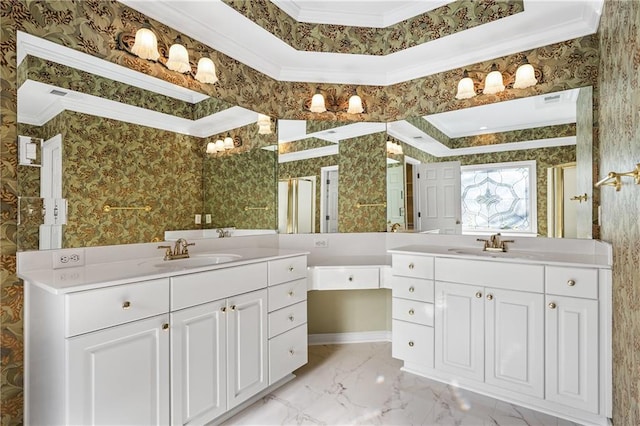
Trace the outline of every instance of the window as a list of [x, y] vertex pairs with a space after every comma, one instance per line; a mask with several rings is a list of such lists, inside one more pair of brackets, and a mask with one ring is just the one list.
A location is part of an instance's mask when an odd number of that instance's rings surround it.
[[462, 229], [464, 233], [500, 232], [537, 234], [536, 174], [536, 161], [523, 161], [522, 162], [500, 163], [466, 166], [461, 166]]

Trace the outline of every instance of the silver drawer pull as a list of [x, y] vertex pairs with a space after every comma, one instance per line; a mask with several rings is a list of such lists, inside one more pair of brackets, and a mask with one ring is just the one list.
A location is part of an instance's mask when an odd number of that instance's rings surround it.
[[130, 301], [124, 301], [122, 305], [122, 309], [126, 310], [130, 308], [131, 306], [131, 305]]
[[412, 285], [410, 288], [409, 286], [409, 292], [412, 293], [416, 290], [415, 289]]
[[348, 279], [348, 281], [352, 282], [354, 280], [353, 276], [349, 276]]
[[294, 321], [294, 317], [295, 316], [291, 315], [287, 318], [292, 322]]
[[556, 308], [556, 304], [552, 302], [548, 304], [548, 306], [550, 309], [554, 309]]
[[288, 269], [289, 272], [293, 272], [294, 268], [293, 266], [289, 266]]
[[293, 291], [289, 291], [288, 294], [289, 297], [293, 297], [294, 296], [294, 292]]
[[479, 290], [477, 293], [476, 291], [475, 297], [478, 298], [482, 298], [482, 294]]
[[413, 347], [414, 346], [414, 342], [413, 341], [409, 341], [408, 343], [409, 347]]
[[222, 306], [224, 307], [221, 307], [221, 311], [224, 313], [225, 313], [227, 309], [226, 306]]
[[575, 280], [570, 279], [570, 280], [567, 281], [567, 285], [570, 286], [574, 286], [576, 284]]
[[489, 294], [486, 296], [487, 300], [491, 300], [493, 299], [493, 295], [491, 294]]
[[408, 311], [409, 315], [414, 315], [414, 309], [411, 309]]
[[415, 266], [414, 263], [410, 263], [408, 266], [410, 270], [413, 270]]
[[168, 323], [164, 323], [162, 326], [163, 331], [164, 330], [168, 330], [169, 329], [169, 325]]
[[230, 308], [231, 311], [235, 311], [236, 309], [236, 305], [232, 305]]

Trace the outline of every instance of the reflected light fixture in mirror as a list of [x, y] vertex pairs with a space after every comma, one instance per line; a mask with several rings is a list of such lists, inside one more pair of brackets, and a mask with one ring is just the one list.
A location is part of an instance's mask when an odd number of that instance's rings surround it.
[[223, 142], [224, 146], [224, 149], [231, 149], [234, 147], [233, 140], [233, 139], [228, 132]]
[[[536, 85], [538, 81], [534, 67], [528, 61], [526, 55], [521, 64], [517, 69], [515, 73], [515, 79], [513, 79], [513, 74], [507, 74], [507, 84], [505, 84], [503, 73], [500, 72], [496, 64], [492, 64], [491, 70], [484, 80], [484, 85], [482, 91], [483, 94], [494, 94], [502, 92], [509, 86], [510, 82], [514, 82], [510, 87], [517, 89], [524, 89]], [[458, 83], [457, 92], [455, 98], [460, 100], [472, 98], [477, 94], [474, 81], [470, 76], [469, 70], [465, 69], [463, 73], [463, 77]], [[484, 74], [479, 71], [473, 71], [474, 74], [479, 75]]]
[[311, 101], [311, 105], [309, 109], [311, 112], [318, 113], [322, 113], [326, 111], [327, 111], [325, 103], [325, 99], [321, 92], [320, 91], [319, 87], [318, 89], [317, 87], [316, 92], [313, 96]]
[[271, 126], [271, 120], [269, 116], [262, 114], [258, 114], [258, 118], [257, 122], [258, 128], [258, 134], [270, 134], [272, 133]]
[[325, 97], [321, 90], [318, 86], [315, 93], [312, 97], [310, 104], [307, 100], [305, 106], [310, 111], [316, 113], [322, 113], [327, 111], [336, 112], [345, 111], [349, 114], [359, 114], [364, 112], [366, 106], [361, 97], [357, 94], [355, 89], [351, 90], [348, 98], [344, 95], [338, 96], [333, 89], [329, 89], [324, 92], [329, 96]]
[[163, 65], [168, 69], [174, 71], [184, 74], [188, 74], [202, 83], [213, 84], [218, 81], [216, 74], [215, 65], [211, 59], [204, 57], [199, 59], [197, 65], [195, 74], [192, 73], [192, 67], [190, 62], [187, 48], [183, 44], [181, 37], [178, 35], [169, 49], [169, 57], [165, 58], [159, 53], [158, 46], [159, 41], [148, 20], [145, 20], [141, 28], [137, 30], [132, 47], [128, 45], [132, 37], [128, 34], [122, 32], [118, 37], [118, 48], [140, 58], [157, 62]]
[[364, 109], [362, 103], [362, 99], [354, 92], [354, 93], [349, 99], [349, 104], [348, 108], [347, 113], [352, 114], [356, 114], [363, 113]]

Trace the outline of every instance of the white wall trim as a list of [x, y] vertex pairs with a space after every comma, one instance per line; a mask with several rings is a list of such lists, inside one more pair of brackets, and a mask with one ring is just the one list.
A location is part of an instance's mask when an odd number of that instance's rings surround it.
[[355, 332], [336, 333], [310, 334], [308, 337], [308, 344], [311, 345], [336, 344], [359, 343], [372, 342], [391, 342], [391, 331], [385, 330], [381, 330], [379, 331]]

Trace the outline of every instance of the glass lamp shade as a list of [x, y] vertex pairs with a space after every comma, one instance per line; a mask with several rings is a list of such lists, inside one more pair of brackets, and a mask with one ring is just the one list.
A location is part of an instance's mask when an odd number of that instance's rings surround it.
[[228, 134], [224, 139], [223, 143], [224, 145], [224, 149], [233, 149], [234, 147], [233, 138]]
[[505, 90], [505, 86], [504, 86], [502, 74], [501, 74], [494, 65], [491, 72], [486, 76], [485, 83], [483, 91], [484, 94], [493, 94], [501, 92]]
[[196, 71], [195, 79], [203, 83], [207, 83], [212, 84], [216, 83], [218, 80], [216, 73], [215, 65], [211, 59], [202, 57], [198, 62], [197, 73]]
[[398, 143], [394, 144], [396, 145], [396, 151], [395, 153], [399, 155], [401, 155], [403, 154], [403, 150], [401, 145]]
[[473, 98], [476, 94], [473, 80], [469, 77], [464, 77], [459, 81], [458, 85], [458, 89], [455, 98], [460, 100], [465, 99]]
[[517, 69], [516, 74], [515, 81], [513, 87], [517, 89], [522, 89], [533, 86], [537, 84], [537, 80], [535, 77], [535, 73], [534, 69], [532, 65], [528, 63], [522, 65]]
[[266, 125], [260, 125], [258, 130], [258, 134], [270, 134], [272, 133], [271, 128], [272, 127], [268, 124]]
[[311, 112], [320, 113], [325, 112], [326, 110], [325, 101], [324, 97], [321, 93], [317, 93], [313, 95], [310, 108], [309, 108]]
[[208, 154], [212, 154], [216, 152], [217, 150], [214, 142], [208, 142], [206, 148], [206, 153]]
[[258, 114], [258, 118], [257, 122], [258, 126], [265, 126], [270, 125], [270, 121], [271, 121], [269, 116], [262, 114]]
[[168, 69], [182, 73], [186, 73], [191, 71], [191, 66], [189, 62], [188, 53], [187, 49], [183, 45], [176, 43], [170, 47], [169, 52], [169, 57], [167, 61], [166, 65]]
[[215, 143], [216, 150], [217, 152], [221, 152], [225, 150], [224, 140], [218, 139]]
[[143, 59], [147, 59], [157, 61], [160, 56], [157, 47], [157, 39], [155, 34], [148, 28], [143, 27], [136, 32], [134, 44], [131, 49], [132, 53]]
[[347, 113], [352, 114], [358, 114], [363, 112], [364, 110], [361, 99], [358, 95], [354, 95], [350, 97], [349, 102]]

